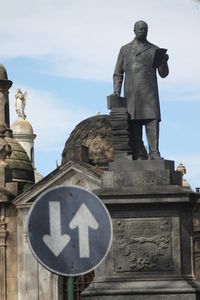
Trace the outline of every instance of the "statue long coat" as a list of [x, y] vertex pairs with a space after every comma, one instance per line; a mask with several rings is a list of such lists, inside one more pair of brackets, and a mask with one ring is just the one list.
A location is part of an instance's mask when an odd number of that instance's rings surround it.
[[117, 61], [113, 77], [114, 85], [114, 92], [118, 92], [120, 95], [123, 78], [125, 72], [124, 89], [124, 93], [127, 103], [127, 108], [131, 119], [135, 120], [156, 119], [160, 121], [161, 117], [160, 114], [160, 110], [158, 90], [157, 82], [156, 69], [152, 67], [154, 58], [155, 52], [158, 47], [146, 41], [144, 45], [141, 45], [135, 38], [133, 41], [126, 45], [121, 48]]

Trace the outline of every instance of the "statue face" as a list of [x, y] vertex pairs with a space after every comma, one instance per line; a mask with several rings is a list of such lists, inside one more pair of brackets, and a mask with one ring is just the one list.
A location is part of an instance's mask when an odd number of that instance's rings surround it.
[[137, 22], [135, 25], [134, 31], [137, 39], [140, 41], [145, 41], [147, 36], [148, 28], [146, 23], [142, 22]]

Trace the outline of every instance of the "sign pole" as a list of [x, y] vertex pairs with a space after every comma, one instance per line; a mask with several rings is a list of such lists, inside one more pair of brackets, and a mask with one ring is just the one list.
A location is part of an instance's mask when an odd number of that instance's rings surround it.
[[72, 276], [68, 276], [70, 277], [67, 277], [67, 300], [74, 300], [74, 278]]

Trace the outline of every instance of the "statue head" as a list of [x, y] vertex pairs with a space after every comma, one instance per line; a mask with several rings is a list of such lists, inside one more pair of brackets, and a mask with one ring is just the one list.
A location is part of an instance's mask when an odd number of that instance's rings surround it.
[[148, 31], [148, 27], [147, 23], [141, 20], [139, 21], [137, 21], [134, 25], [134, 32], [137, 40], [142, 41], [140, 42], [144, 42], [146, 39]]

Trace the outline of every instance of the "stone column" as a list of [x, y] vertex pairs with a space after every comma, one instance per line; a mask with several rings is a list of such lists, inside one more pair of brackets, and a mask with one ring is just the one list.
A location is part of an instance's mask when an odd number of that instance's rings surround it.
[[6, 125], [7, 132], [11, 133], [10, 132], [10, 125], [9, 108], [9, 89], [12, 85], [12, 81], [11, 81], [7, 79], [0, 79], [0, 124]]
[[[7, 230], [7, 204], [11, 197], [10, 192], [6, 189], [6, 185], [8, 166], [5, 162], [5, 158], [11, 154], [11, 147], [5, 139], [6, 128], [5, 123], [0, 123], [0, 300], [7, 300], [7, 260], [6, 245], [8, 233]], [[0, 106], [2, 109], [2, 104], [1, 91], [0, 94]], [[0, 120], [6, 122], [6, 116], [4, 120], [2, 119], [2, 115], [0, 112]], [[0, 87], [1, 85], [1, 80], [0, 81]], [[8, 123], [8, 118], [7, 121]]]
[[200, 194], [198, 191], [197, 193], [198, 203], [195, 207], [194, 212], [193, 225], [194, 237], [193, 241], [194, 247], [194, 269], [195, 275], [198, 280], [200, 280]]
[[1, 205], [0, 208], [0, 300], [5, 300], [7, 299], [6, 292], [6, 239], [7, 235], [6, 226], [6, 222], [5, 209], [4, 205]]

